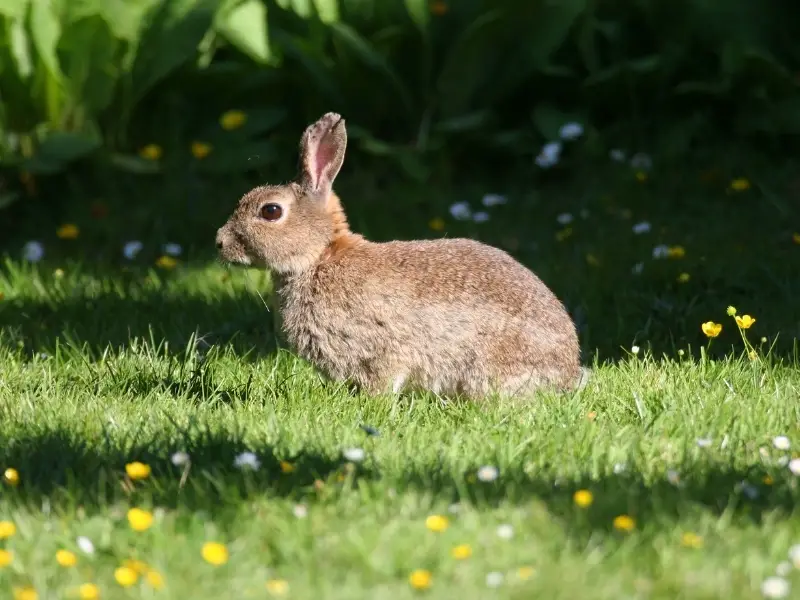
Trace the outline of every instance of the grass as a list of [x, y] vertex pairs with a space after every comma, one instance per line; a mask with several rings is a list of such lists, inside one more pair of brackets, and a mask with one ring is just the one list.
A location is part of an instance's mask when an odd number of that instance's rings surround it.
[[[98, 222], [87, 216], [92, 197], [78, 196], [67, 213], [14, 232], [0, 278], [0, 467], [18, 469], [20, 485], [1, 488], [0, 519], [14, 522], [17, 533], [0, 544], [15, 554], [12, 564], [0, 570], [0, 590], [32, 585], [42, 598], [69, 597], [79, 583], [97, 582], [104, 598], [268, 598], [267, 580], [285, 580], [292, 598], [620, 598], [753, 598], [800, 540], [800, 481], [785, 465], [800, 446], [800, 375], [794, 346], [800, 320], [797, 246], [792, 243], [792, 210], [783, 173], [773, 169], [740, 194], [726, 193], [727, 180], [742, 171], [723, 167], [713, 183], [655, 172], [645, 185], [625, 173], [591, 172], [567, 182], [518, 182], [503, 190], [469, 183], [435, 190], [397, 187], [379, 192], [377, 182], [354, 178], [340, 187], [355, 229], [375, 238], [431, 236], [428, 220], [444, 216], [447, 235], [470, 235], [507, 248], [536, 270], [566, 302], [578, 321], [587, 361], [595, 360], [595, 373], [587, 388], [572, 396], [543, 395], [526, 406], [445, 404], [433, 397], [369, 398], [324, 381], [280, 344], [266, 308], [270, 283], [266, 274], [227, 270], [209, 261], [213, 232], [233, 206], [211, 191], [189, 207], [164, 201], [174, 189], [149, 196], [140, 189], [109, 192], [110, 217]], [[483, 225], [449, 219], [448, 204], [499, 191], [510, 197]], [[123, 590], [113, 573], [128, 558], [144, 561], [164, 577], [164, 589], [152, 590], [144, 580]], [[759, 352], [757, 360], [748, 359], [733, 319], [724, 314], [729, 303], [758, 319], [747, 335]], [[177, 270], [150, 267], [165, 241], [181, 241], [186, 251]], [[47, 259], [33, 267], [17, 261], [19, 242], [34, 237], [45, 241]], [[200, 550], [207, 540], [227, 544], [230, 560], [218, 568], [204, 562]], [[131, 531], [125, 514], [132, 506], [154, 512], [154, 524], [145, 532]], [[685, 247], [684, 258], [652, 260], [652, 247], [660, 243]], [[407, 580], [414, 569], [429, 569], [433, 581], [427, 592], [414, 591]], [[81, 227], [78, 241], [56, 240], [50, 231], [67, 220]], [[143, 255], [130, 263], [119, 256], [124, 240], [145, 240]], [[699, 327], [707, 319], [723, 323], [723, 334], [709, 346]], [[233, 462], [245, 450], [257, 454], [261, 469], [243, 472]], [[149, 478], [131, 482], [125, 468], [133, 460], [152, 467]], [[428, 515], [447, 515], [450, 527], [439, 533], [425, 529]], [[62, 547], [79, 555], [76, 567], [60, 567], [54, 555]], [[556, 214], [573, 213], [570, 236], [559, 240]], [[496, 481], [481, 481], [476, 473], [487, 464], [500, 470]], [[572, 495], [583, 488], [593, 495], [590, 507], [577, 507]], [[96, 553], [87, 556], [76, 547], [78, 535], [92, 539]], [[470, 544], [472, 556], [457, 561], [450, 552], [455, 545]], [[343, 455], [347, 448], [364, 449], [364, 461], [351, 464]], [[619, 514], [635, 519], [631, 532], [614, 530]], [[630, 227], [643, 219], [653, 224], [650, 234], [634, 235]], [[189, 453], [190, 467], [172, 465], [175, 452]], [[789, 436], [791, 450], [776, 449], [774, 437]], [[510, 539], [497, 534], [507, 524], [513, 529]], [[786, 577], [800, 587], [797, 570]], [[641, 261], [641, 276], [630, 272]]]

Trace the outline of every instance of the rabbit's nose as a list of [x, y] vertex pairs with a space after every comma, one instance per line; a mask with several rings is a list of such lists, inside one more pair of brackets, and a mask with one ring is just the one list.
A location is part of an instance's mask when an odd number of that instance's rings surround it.
[[223, 238], [223, 232], [221, 228], [217, 231], [215, 243], [216, 243], [216, 248], [221, 251], [224, 245]]

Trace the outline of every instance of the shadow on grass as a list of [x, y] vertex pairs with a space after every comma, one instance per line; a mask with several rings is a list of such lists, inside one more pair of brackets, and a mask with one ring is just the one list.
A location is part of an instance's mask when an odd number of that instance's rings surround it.
[[[266, 497], [285, 498], [310, 504], [333, 504], [353, 493], [363, 502], [371, 498], [380, 503], [390, 493], [420, 492], [434, 503], [467, 503], [483, 510], [501, 504], [515, 506], [539, 502], [576, 538], [586, 541], [593, 532], [612, 530], [615, 516], [629, 514], [641, 525], [654, 521], [675, 521], [698, 510], [758, 524], [769, 513], [770, 520], [792, 518], [798, 511], [797, 486], [786, 469], [773, 472], [759, 468], [736, 470], [714, 463], [697, 465], [694, 472], [688, 469], [679, 483], [662, 480], [646, 483], [638, 473], [622, 473], [591, 480], [564, 482], [543, 474], [529, 475], [520, 470], [506, 470], [493, 482], [477, 481], [474, 471], [459, 476], [445, 470], [381, 472], [367, 451], [366, 461], [357, 464], [312, 452], [301, 452], [294, 456], [278, 456], [271, 446], [249, 447], [230, 434], [195, 428], [191, 438], [178, 443], [179, 434], [170, 442], [139, 437], [113, 441], [108, 437], [88, 443], [69, 431], [55, 430], [0, 441], [0, 464], [17, 468], [21, 483], [13, 490], [6, 482], [5, 499], [38, 507], [45, 498], [55, 510], [79, 506], [92, 512], [114, 502], [147, 504], [181, 510], [204, 511], [220, 519], [234, 518], [243, 501]], [[125, 465], [134, 459], [152, 466], [148, 479], [132, 482], [126, 474]], [[238, 454], [252, 450], [261, 466], [255, 471], [237, 469], [234, 465]], [[573, 494], [578, 489], [591, 490], [595, 501], [587, 511], [574, 506]], [[173, 465], [168, 457], [177, 452], [186, 452], [192, 458], [189, 465]]]

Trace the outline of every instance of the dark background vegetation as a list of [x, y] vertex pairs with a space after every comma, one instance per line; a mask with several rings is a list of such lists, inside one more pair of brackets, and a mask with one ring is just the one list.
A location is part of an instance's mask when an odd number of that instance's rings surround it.
[[[447, 235], [475, 237], [504, 248], [534, 269], [563, 298], [578, 322], [587, 356], [616, 357], [632, 344], [650, 345], [658, 352], [706, 344], [699, 323], [709, 320], [728, 323], [714, 351], [725, 352], [739, 337], [723, 313], [729, 303], [757, 317], [753, 341], [764, 335], [780, 354], [792, 353], [800, 329], [798, 203], [797, 139], [800, 132], [800, 6], [790, 0], [450, 0], [130, 0], [20, 0], [0, 4], [0, 250], [16, 261], [26, 240], [40, 240], [46, 248], [44, 263], [24, 276], [48, 278], [54, 268], [78, 268], [135, 285], [168, 240], [184, 245], [182, 264], [212, 260], [213, 236], [244, 191], [259, 182], [287, 180], [295, 173], [297, 140], [303, 128], [328, 110], [343, 113], [349, 125], [348, 158], [337, 186], [355, 229], [376, 240]], [[0, 306], [0, 325], [49, 348], [66, 329], [97, 348], [153, 329], [168, 339], [184, 340], [192, 331], [217, 331], [233, 324], [254, 329], [264, 320], [262, 304], [165, 300], [158, 290], [122, 298], [117, 293], [77, 292], [59, 306], [5, 289]], [[582, 137], [566, 144], [558, 166], [542, 170], [534, 159], [568, 121], [583, 125]], [[509, 203], [491, 210], [486, 224], [453, 219], [448, 207], [463, 200], [478, 210], [485, 193], [504, 194]], [[120, 247], [134, 238], [146, 244], [138, 261], [125, 261]], [[242, 110], [247, 120], [233, 131], [220, 127], [220, 114]], [[653, 260], [654, 246], [683, 246], [684, 258]], [[80, 239], [66, 242], [55, 237], [58, 225], [78, 224]], [[628, 163], [637, 151], [651, 156], [653, 167], [645, 171]], [[212, 147], [207, 157], [196, 159], [189, 149], [198, 140]], [[149, 143], [163, 149], [158, 161], [139, 155]], [[631, 226], [645, 220], [653, 225], [649, 234], [633, 235]], [[555, 218], [566, 211], [575, 217], [568, 231]], [[624, 164], [608, 158], [613, 149], [627, 150]], [[750, 187], [737, 193], [729, 183], [744, 178]], [[431, 219], [444, 219], [444, 231], [430, 229]], [[96, 316], [89, 322], [83, 313], [89, 300]]]

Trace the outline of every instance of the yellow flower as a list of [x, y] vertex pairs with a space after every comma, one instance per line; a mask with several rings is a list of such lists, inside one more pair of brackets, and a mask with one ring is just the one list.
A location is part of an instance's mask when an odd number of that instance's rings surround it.
[[792, 239], [795, 244], [800, 244], [800, 233], [795, 232], [792, 236]]
[[10, 565], [13, 560], [13, 553], [10, 551], [4, 549], [0, 549], [0, 568], [6, 567]]
[[684, 532], [681, 539], [681, 543], [684, 547], [695, 548], [701, 548], [703, 545], [703, 538], [697, 534], [692, 532]]
[[728, 306], [726, 310], [728, 316], [735, 316], [737, 312], [737, 309], [733, 306]]
[[280, 460], [280, 466], [282, 473], [286, 474], [291, 473], [295, 471], [295, 466], [289, 462], [287, 461], [282, 460], [281, 462]]
[[15, 587], [13, 590], [13, 596], [14, 600], [38, 600], [38, 594], [36, 590], [31, 586], [20, 587]]
[[145, 575], [145, 579], [150, 586], [158, 590], [163, 588], [164, 584], [164, 579], [162, 575], [158, 571], [154, 570], [148, 570]]
[[9, 485], [16, 486], [19, 484], [20, 480], [19, 474], [17, 470], [13, 468], [7, 468], [4, 472], [4, 479]]
[[431, 586], [432, 580], [432, 575], [429, 570], [417, 569], [412, 572], [409, 577], [409, 583], [414, 589], [421, 590], [427, 589]]
[[81, 600], [99, 600], [100, 596], [100, 592], [98, 586], [92, 583], [85, 583], [80, 585], [78, 589], [78, 595]]
[[714, 321], [709, 321], [702, 324], [701, 327], [702, 330], [705, 335], [710, 338], [715, 338], [721, 333], [722, 329], [722, 325], [712, 322]]
[[210, 144], [203, 142], [196, 141], [191, 143], [191, 152], [193, 156], [197, 159], [202, 159], [206, 157], [210, 154], [212, 150], [212, 146]]
[[63, 278], [64, 274], [64, 272], [62, 269], [58, 268], [54, 270], [54, 277], [58, 279], [59, 279]]
[[228, 561], [228, 551], [225, 545], [217, 542], [208, 542], [203, 545], [201, 553], [204, 560], [209, 563], [216, 566], [224, 564]]
[[451, 555], [454, 559], [461, 560], [469, 558], [472, 554], [472, 547], [468, 544], [459, 544], [461, 545], [454, 546], [451, 551]]
[[137, 508], [132, 508], [127, 512], [127, 517], [130, 527], [135, 531], [144, 531], [150, 528], [153, 522], [153, 514], [147, 511]]
[[432, 515], [426, 518], [425, 524], [428, 529], [435, 532], [441, 532], [447, 529], [449, 525], [449, 521], [446, 516], [438, 515]]
[[123, 587], [129, 587], [135, 584], [138, 579], [138, 573], [133, 569], [126, 566], [118, 567], [114, 572], [114, 577], [118, 584]]
[[79, 238], [80, 231], [78, 227], [74, 224], [68, 223], [61, 226], [57, 228], [56, 233], [57, 237], [61, 239], [72, 240]]
[[647, 173], [643, 171], [637, 171], [635, 175], [636, 178], [638, 182], [643, 183], [647, 181], [648, 177]]
[[143, 575], [149, 571], [148, 565], [144, 562], [139, 560], [133, 559], [127, 559], [123, 562], [123, 566], [128, 568], [134, 571], [139, 575]]
[[159, 160], [163, 153], [162, 149], [159, 145], [155, 144], [149, 144], [140, 149], [139, 154], [141, 157], [147, 160], [155, 161]]
[[528, 566], [524, 566], [519, 568], [517, 572], [519, 579], [524, 580], [529, 580], [534, 574], [536, 570], [532, 567]]
[[745, 314], [745, 315], [735, 317], [736, 322], [738, 326], [742, 329], [749, 329], [757, 320], [749, 315]]
[[667, 258], [683, 258], [686, 252], [684, 247], [680, 246], [672, 246], [667, 249]]
[[230, 110], [221, 115], [220, 119], [220, 123], [223, 129], [230, 130], [236, 129], [242, 126], [247, 119], [247, 115], [243, 112], [239, 110]]
[[678, 276], [677, 281], [680, 283], [685, 283], [689, 282], [691, 277], [689, 273], [683, 272]]
[[441, 218], [433, 218], [429, 223], [429, 228], [435, 231], [443, 231], [446, 225], [445, 221]]
[[178, 263], [176, 259], [172, 257], [167, 255], [163, 255], [157, 259], [156, 264], [159, 267], [165, 269], [170, 270], [176, 267]]
[[765, 475], [762, 480], [762, 481], [765, 485], [770, 486], [774, 484], [774, 479], [769, 475]]
[[14, 523], [9, 521], [0, 521], [0, 539], [6, 539], [12, 537], [16, 532], [16, 527]]
[[145, 479], [150, 476], [151, 470], [150, 466], [140, 462], [137, 461], [126, 464], [125, 470], [130, 479], [135, 480]]
[[55, 557], [58, 564], [63, 567], [74, 567], [77, 563], [77, 556], [73, 552], [66, 550], [57, 550]]
[[285, 595], [288, 591], [289, 585], [287, 581], [282, 579], [271, 579], [266, 582], [266, 588], [269, 593], [274, 596], [281, 596]]
[[619, 515], [614, 519], [613, 524], [614, 528], [620, 531], [629, 532], [633, 530], [636, 525], [635, 520], [631, 517], [627, 515]]
[[731, 181], [730, 185], [730, 189], [737, 192], [744, 191], [748, 190], [751, 186], [749, 180], [745, 178], [738, 178]]
[[576, 491], [573, 496], [573, 500], [576, 505], [581, 508], [587, 508], [592, 504], [593, 500], [593, 496], [591, 492], [585, 489]]
[[749, 359], [752, 360], [756, 360], [757, 358], [757, 354], [754, 350], [750, 350], [748, 354]]

